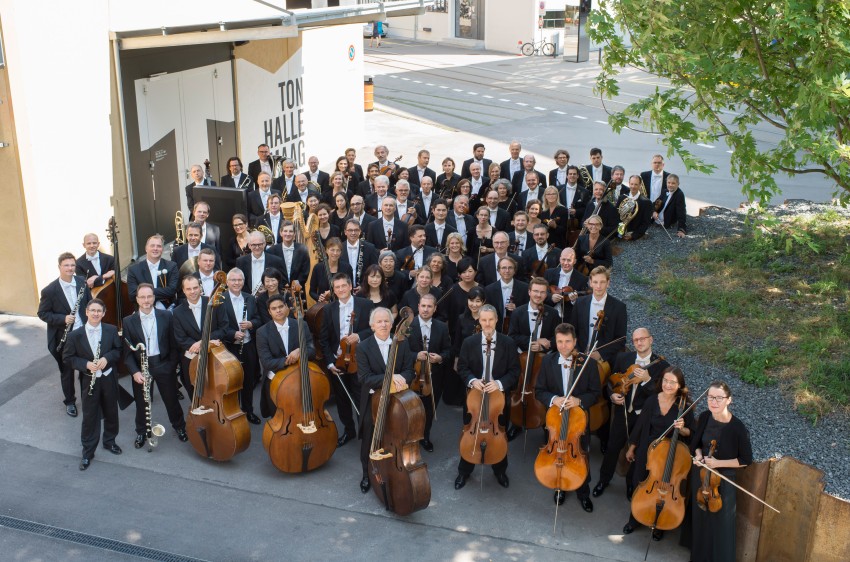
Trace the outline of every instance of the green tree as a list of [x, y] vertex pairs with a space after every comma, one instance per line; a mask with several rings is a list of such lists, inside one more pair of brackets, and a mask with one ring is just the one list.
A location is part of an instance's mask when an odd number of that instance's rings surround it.
[[[748, 200], [764, 205], [778, 191], [774, 175], [823, 174], [836, 183], [836, 194], [846, 203], [850, 198], [850, 44], [850, 0], [599, 0], [598, 9], [592, 13], [589, 34], [594, 41], [605, 46], [605, 57], [597, 83], [598, 94], [611, 99], [619, 93], [617, 75], [625, 68], [638, 68], [668, 80], [670, 88], [657, 88], [653, 94], [608, 117], [615, 131], [628, 128], [658, 132], [669, 152], [680, 156], [687, 168], [709, 173], [714, 169], [688, 151], [689, 143], [725, 142], [732, 152], [730, 166]], [[753, 130], [755, 124], [766, 124], [776, 129], [780, 139], [776, 147], [757, 142]]]

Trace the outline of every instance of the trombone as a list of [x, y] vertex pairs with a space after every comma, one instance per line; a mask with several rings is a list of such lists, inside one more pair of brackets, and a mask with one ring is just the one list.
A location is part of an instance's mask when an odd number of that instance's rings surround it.
[[175, 247], [184, 245], [186, 243], [186, 239], [184, 225], [184, 220], [183, 215], [181, 210], [176, 211], [174, 222], [176, 237], [173, 246]]

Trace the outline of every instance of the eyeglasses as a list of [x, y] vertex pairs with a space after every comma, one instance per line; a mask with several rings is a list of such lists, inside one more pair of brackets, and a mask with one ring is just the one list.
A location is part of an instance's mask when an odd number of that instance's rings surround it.
[[719, 403], [723, 401], [729, 397], [727, 396], [707, 396], [707, 400], [710, 402]]
[[635, 337], [633, 338], [633, 342], [638, 343], [636, 342], [644, 341], [650, 339], [651, 336], [647, 336], [645, 337]]
[[263, 243], [251, 243], [250, 242], [249, 247], [255, 248], [259, 247], [263, 247], [267, 244]]

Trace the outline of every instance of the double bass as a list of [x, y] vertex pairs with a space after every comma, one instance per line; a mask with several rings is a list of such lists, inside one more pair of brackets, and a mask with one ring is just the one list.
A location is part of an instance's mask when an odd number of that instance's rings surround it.
[[301, 287], [297, 280], [291, 283], [291, 293], [297, 321], [300, 355], [299, 362], [277, 372], [270, 384], [270, 395], [277, 409], [274, 416], [264, 425], [263, 444], [274, 466], [283, 472], [290, 473], [306, 472], [322, 466], [331, 458], [337, 446], [337, 428], [325, 406], [330, 397], [330, 383], [320, 367], [309, 360], [306, 351], [307, 328], [301, 301]]
[[[322, 326], [324, 319], [324, 309], [327, 304], [335, 298], [333, 290], [333, 278], [325, 249], [321, 242], [317, 229], [311, 234], [310, 238], [313, 242], [314, 248], [318, 258], [318, 262], [322, 263], [328, 282], [330, 293], [329, 300], [322, 302], [317, 301], [306, 310], [306, 321], [311, 331], [315, 342], [320, 341]], [[317, 351], [317, 360], [323, 360], [321, 354]], [[312, 299], [307, 292], [308, 299]], [[312, 278], [312, 270], [310, 276]]]
[[430, 504], [431, 488], [426, 464], [421, 459], [419, 441], [424, 438], [425, 412], [421, 399], [416, 393], [408, 389], [393, 393], [392, 384], [399, 344], [406, 338], [413, 315], [411, 308], [405, 307], [398, 313], [401, 320], [394, 333], [387, 360], [381, 389], [371, 397], [374, 430], [370, 446], [368, 475], [372, 488], [386, 509], [400, 515], [406, 515], [426, 508]]
[[191, 444], [201, 456], [219, 461], [225, 461], [248, 448], [250, 441], [250, 430], [246, 416], [239, 406], [238, 391], [242, 388], [244, 375], [240, 361], [223, 346], [210, 347], [210, 337], [213, 321], [212, 316], [215, 308], [223, 302], [226, 283], [226, 272], [220, 271], [215, 274], [215, 284], [204, 314], [204, 326], [200, 350], [190, 363], [189, 374], [195, 389], [186, 418], [186, 429]]
[[[498, 391], [488, 393], [473, 387], [467, 393], [467, 410], [471, 420], [463, 426], [460, 441], [460, 453], [462, 458], [472, 464], [485, 464], [490, 465], [498, 463], [504, 459], [508, 451], [508, 443], [505, 428], [499, 423], [499, 417], [504, 410], [505, 400], [503, 392]], [[486, 384], [493, 381], [491, 370], [493, 350], [493, 341], [487, 338], [485, 351], [486, 359], [482, 381]]]
[[121, 280], [118, 235], [119, 231], [114, 217], [111, 217], [108, 224], [107, 237], [111, 243], [115, 265], [113, 277], [107, 280], [99, 287], [91, 288], [92, 297], [102, 299], [107, 307], [102, 321], [117, 326], [120, 335], [122, 331], [123, 318], [134, 313], [134, 304], [128, 293], [127, 285]]
[[537, 377], [544, 354], [540, 351], [531, 351], [532, 343], [545, 318], [546, 313], [545, 308], [537, 312], [535, 323], [529, 336], [529, 343], [528, 350], [520, 355], [520, 364], [523, 368], [520, 374], [520, 379], [516, 389], [511, 393], [510, 412], [511, 421], [515, 426], [530, 429], [541, 427], [545, 421], [547, 412], [545, 407], [534, 395]]

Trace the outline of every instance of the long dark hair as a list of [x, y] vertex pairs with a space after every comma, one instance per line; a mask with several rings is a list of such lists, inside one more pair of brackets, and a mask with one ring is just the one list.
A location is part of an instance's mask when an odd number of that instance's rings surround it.
[[379, 287], [379, 293], [383, 302], [388, 299], [390, 295], [387, 280], [379, 266], [373, 264], [366, 267], [363, 273], [358, 290], [357, 295], [358, 296], [366, 298], [370, 298], [371, 288], [368, 283], [368, 277], [375, 273], [380, 274], [382, 278], [382, 281]]
[[691, 401], [688, 398], [690, 392], [686, 384], [683, 372], [681, 368], [674, 366], [667, 366], [657, 380], [656, 385], [657, 392], [662, 392], [662, 383], [664, 375], [671, 373], [676, 377], [679, 387], [677, 391], [676, 398], [685, 397], [687, 403]]

